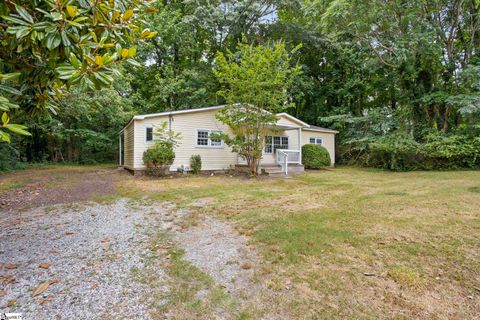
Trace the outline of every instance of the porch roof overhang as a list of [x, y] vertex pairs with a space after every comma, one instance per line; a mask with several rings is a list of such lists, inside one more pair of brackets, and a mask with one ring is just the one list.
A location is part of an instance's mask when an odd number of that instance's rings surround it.
[[301, 126], [297, 126], [281, 125], [270, 125], [266, 127], [273, 129], [274, 130], [297, 130], [302, 128]]

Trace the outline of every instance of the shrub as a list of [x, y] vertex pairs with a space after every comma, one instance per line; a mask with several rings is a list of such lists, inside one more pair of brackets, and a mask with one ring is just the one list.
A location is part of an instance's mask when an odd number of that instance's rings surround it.
[[319, 169], [323, 167], [331, 165], [331, 159], [329, 154], [326, 148], [319, 145], [307, 144], [302, 146], [302, 156], [303, 162], [306, 168], [311, 169]]
[[168, 142], [157, 142], [150, 148], [144, 152], [143, 156], [143, 160], [147, 168], [147, 174], [156, 176], [160, 176], [165, 174], [169, 167], [173, 162], [175, 158], [175, 154], [173, 148], [173, 144]]
[[368, 155], [366, 159], [366, 165], [396, 171], [403, 171], [420, 169], [425, 168], [424, 156], [420, 144], [415, 141], [412, 137], [406, 135], [396, 134], [390, 134], [392, 135], [381, 137], [375, 142], [369, 145]]
[[199, 174], [201, 170], [202, 165], [201, 156], [199, 155], [192, 155], [190, 159], [190, 165], [193, 174]]
[[422, 143], [415, 141], [411, 136], [395, 133], [380, 138], [369, 146], [366, 158], [365, 165], [385, 169], [396, 171], [422, 170], [441, 169], [474, 168], [480, 168], [480, 139], [477, 137], [459, 134], [447, 134], [439, 132], [434, 132], [427, 135]]

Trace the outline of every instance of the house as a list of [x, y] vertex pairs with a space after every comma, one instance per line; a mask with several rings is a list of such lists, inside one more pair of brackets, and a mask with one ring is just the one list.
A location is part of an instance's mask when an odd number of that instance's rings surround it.
[[[181, 139], [175, 150], [176, 157], [169, 170], [174, 171], [189, 166], [191, 155], [200, 155], [202, 160], [202, 170], [215, 171], [228, 169], [244, 164], [243, 159], [233, 152], [223, 141], [209, 138], [211, 133], [221, 132], [231, 134], [230, 128], [215, 118], [215, 114], [225, 106], [213, 106], [204, 108], [166, 112], [134, 116], [119, 134], [119, 165], [135, 173], [144, 170], [143, 153], [154, 143], [153, 136], [155, 129], [165, 122], [169, 123], [168, 128], [181, 134]], [[319, 144], [327, 148], [334, 166], [335, 156], [335, 135], [337, 131], [310, 125], [286, 113], [277, 114], [278, 121], [271, 136], [267, 136], [261, 165], [268, 170], [279, 171], [285, 173], [289, 171], [304, 171], [301, 159], [301, 146], [307, 144]]]

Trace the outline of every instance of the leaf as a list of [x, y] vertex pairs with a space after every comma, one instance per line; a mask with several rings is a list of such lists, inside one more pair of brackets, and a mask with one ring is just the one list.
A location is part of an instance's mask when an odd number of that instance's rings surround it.
[[72, 6], [68, 5], [67, 8], [67, 12], [69, 16], [73, 18], [74, 17], [77, 15], [77, 8], [74, 6]]
[[0, 141], [1, 141], [5, 142], [10, 143], [11, 139], [10, 135], [7, 133], [1, 130], [0, 131]]
[[51, 285], [51, 281], [46, 281], [38, 286], [32, 293], [32, 297], [34, 297], [42, 293], [46, 290], [47, 290], [50, 285]]
[[121, 57], [125, 59], [126, 58], [128, 58], [129, 54], [129, 49], [123, 48], [125, 49], [121, 49]]
[[2, 16], [1, 15], [2, 19], [18, 24], [20, 24], [26, 26], [30, 25], [26, 22], [22, 20], [18, 19], [14, 17], [6, 16]]
[[140, 67], [141, 65], [140, 63], [133, 59], [127, 59], [126, 61], [130, 64], [137, 67]]
[[18, 90], [12, 87], [3, 85], [0, 85], [0, 90], [6, 92], [10, 93], [14, 95], [21, 95], [22, 93]]
[[132, 16], [134, 12], [133, 9], [130, 9], [128, 10], [123, 14], [122, 19], [125, 21], [129, 20]]
[[158, 35], [158, 32], [151, 32], [147, 37], [147, 39], [150, 39]]
[[6, 112], [4, 112], [1, 118], [2, 122], [4, 126], [8, 125], [8, 124], [10, 120]]
[[9, 124], [5, 127], [10, 131], [15, 133], [21, 135], [31, 136], [31, 134], [27, 131], [24, 129], [28, 128], [22, 125], [16, 124]]
[[5, 296], [7, 293], [8, 292], [4, 290], [0, 290], [0, 298]]
[[0, 78], [7, 79], [11, 80], [18, 79], [18, 77], [22, 74], [18, 72], [16, 73], [10, 73], [4, 74], [0, 74]]
[[150, 30], [147, 28], [145, 29], [144, 29], [140, 35], [140, 39], [141, 37], [142, 39], [146, 37], [150, 34]]
[[11, 307], [15, 305], [17, 301], [17, 299], [15, 298], [12, 299], [7, 302], [7, 307]]
[[39, 268], [46, 269], [48, 269], [50, 266], [50, 264], [46, 263], [40, 263], [39, 266]]
[[97, 55], [95, 57], [95, 62], [98, 66], [102, 66], [103, 64], [103, 58], [101, 56]]
[[5, 265], [5, 268], [10, 270], [17, 269], [17, 265], [14, 263], [9, 263]]
[[16, 9], [19, 14], [24, 20], [29, 22], [29, 23], [33, 24], [33, 18], [28, 12], [26, 9], [19, 5], [16, 5]]
[[135, 46], [128, 49], [128, 57], [133, 58], [135, 56], [136, 52], [136, 48]]
[[52, 50], [56, 48], [60, 44], [61, 40], [59, 35], [57, 34], [49, 34], [47, 37], [46, 45], [49, 50]]
[[75, 54], [71, 53], [70, 56], [70, 61], [73, 66], [78, 69], [80, 66], [80, 64]]

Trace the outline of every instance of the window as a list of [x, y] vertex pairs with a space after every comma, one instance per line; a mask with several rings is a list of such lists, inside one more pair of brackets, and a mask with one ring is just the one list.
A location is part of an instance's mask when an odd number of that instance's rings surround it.
[[322, 138], [312, 137], [310, 138], [309, 139], [309, 143], [312, 144], [322, 145]]
[[146, 127], [146, 136], [145, 141], [148, 142], [153, 141], [153, 127]]
[[269, 154], [275, 153], [277, 149], [288, 149], [289, 147], [289, 143], [288, 136], [266, 136], [265, 139], [265, 146], [264, 153]]
[[197, 145], [200, 146], [208, 146], [208, 141], [209, 131], [199, 130], [198, 129], [197, 138]]
[[265, 139], [265, 153], [271, 154], [273, 151], [272, 140], [272, 136], [266, 136]]
[[214, 139], [210, 138], [210, 135], [215, 133], [218, 134], [222, 133], [221, 131], [211, 130], [206, 130], [201, 129], [197, 130], [197, 146], [204, 147], [223, 147], [223, 141], [220, 139]]

